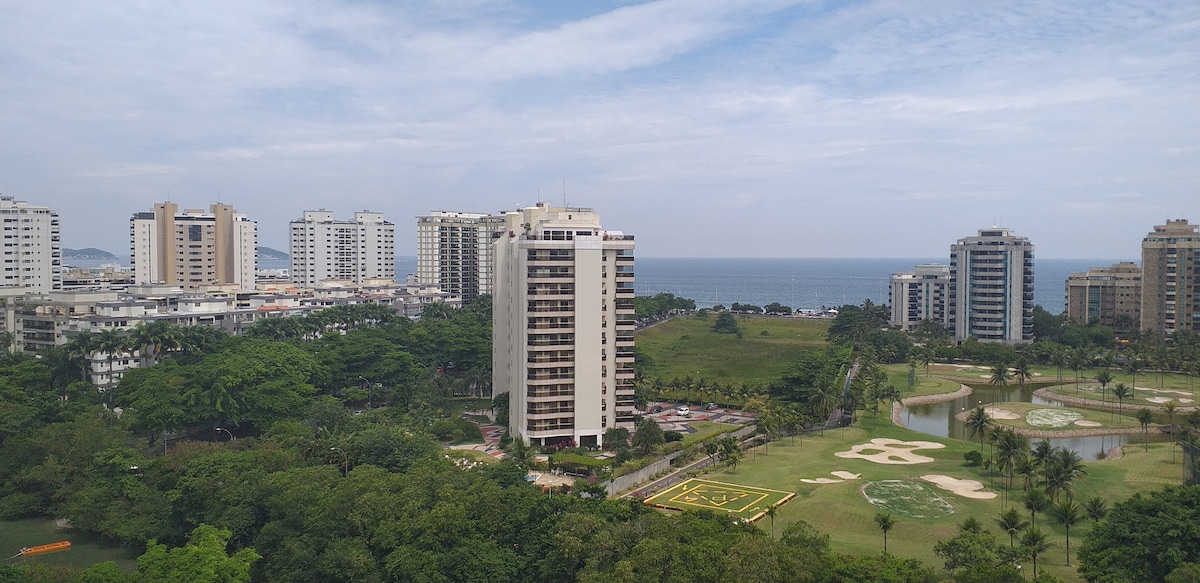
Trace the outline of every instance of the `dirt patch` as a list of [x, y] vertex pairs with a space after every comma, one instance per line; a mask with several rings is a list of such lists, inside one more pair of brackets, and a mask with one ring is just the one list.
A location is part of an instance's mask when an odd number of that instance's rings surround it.
[[1084, 417], [1081, 413], [1067, 409], [1036, 409], [1028, 412], [1025, 417], [1026, 424], [1036, 427], [1043, 427], [1052, 428], [1067, 427]]
[[919, 478], [935, 485], [939, 488], [945, 490], [962, 497], [973, 499], [994, 499], [998, 495], [994, 492], [987, 492], [981, 491], [984, 487], [982, 483], [975, 480], [963, 479], [959, 479], [944, 475], [924, 475]]
[[[916, 441], [907, 442], [888, 438], [876, 438], [867, 443], [853, 446], [849, 451], [837, 452], [833, 455], [838, 457], [850, 459], [856, 458], [868, 460], [874, 463], [889, 465], [909, 465], [934, 462], [933, 458], [914, 453], [915, 451], [923, 449], [942, 449], [944, 445], [936, 442]], [[872, 451], [878, 453], [862, 453]]]
[[1084, 420], [1081, 419], [1074, 422], [1074, 425], [1085, 427], [1098, 427], [1102, 426], [1102, 423], [1094, 421]]

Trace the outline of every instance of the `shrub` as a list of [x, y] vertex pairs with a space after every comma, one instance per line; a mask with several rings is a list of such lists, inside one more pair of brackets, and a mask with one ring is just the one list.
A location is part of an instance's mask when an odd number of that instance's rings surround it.
[[973, 467], [981, 465], [983, 461], [982, 454], [978, 451], [973, 450], [965, 453], [964, 457], [968, 464], [968, 465]]

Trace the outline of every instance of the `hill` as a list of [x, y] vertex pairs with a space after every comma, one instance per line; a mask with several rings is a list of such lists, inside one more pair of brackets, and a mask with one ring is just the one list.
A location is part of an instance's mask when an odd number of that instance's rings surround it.
[[290, 258], [288, 253], [264, 246], [258, 246], [257, 249], [259, 259], [276, 260], [285, 260]]
[[76, 249], [62, 248], [62, 258], [70, 260], [75, 259], [94, 259], [98, 260], [111, 259], [119, 259], [116, 255], [100, 249], [90, 248]]

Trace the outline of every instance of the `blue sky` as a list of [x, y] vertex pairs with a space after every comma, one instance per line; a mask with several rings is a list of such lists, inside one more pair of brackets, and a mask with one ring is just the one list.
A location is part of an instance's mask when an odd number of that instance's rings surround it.
[[1190, 0], [976, 2], [926, 1], [799, 2], [785, 1], [520, 2], [477, 0], [403, 2], [265, 1], [176, 3], [8, 2], [0, 30], [0, 192], [61, 209], [65, 245], [126, 251], [129, 215], [166, 199], [197, 209], [220, 200], [259, 221], [260, 243], [285, 248], [287, 223], [307, 209], [383, 211], [398, 227], [398, 254], [415, 254], [415, 216], [435, 209], [494, 212], [545, 200], [569, 205], [596, 207], [608, 228], [635, 233], [644, 256], [927, 257], [945, 255], [952, 241], [998, 222], [1033, 240], [1040, 257], [1137, 258], [1141, 236], [1168, 217], [1200, 221], [1200, 3]]

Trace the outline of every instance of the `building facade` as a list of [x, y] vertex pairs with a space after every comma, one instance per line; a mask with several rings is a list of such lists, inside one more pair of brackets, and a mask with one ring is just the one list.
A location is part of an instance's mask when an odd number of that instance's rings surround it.
[[890, 294], [891, 316], [890, 325], [899, 327], [904, 331], [914, 330], [923, 320], [929, 320], [949, 328], [949, 322], [947, 304], [951, 282], [950, 266], [938, 264], [922, 264], [916, 266], [914, 271], [893, 274], [890, 279]]
[[952, 281], [950, 291], [949, 318], [955, 339], [960, 342], [972, 337], [984, 342], [1018, 343], [1032, 341], [1034, 294], [1034, 246], [1027, 238], [1016, 236], [1007, 228], [993, 227], [979, 230], [978, 235], [960, 239], [951, 247], [950, 272]]
[[192, 290], [214, 285], [233, 285], [250, 289], [254, 288], [257, 263], [257, 223], [237, 213], [231, 205], [211, 204], [208, 212], [188, 209], [180, 212], [177, 203], [156, 203], [152, 211], [135, 213], [130, 222], [130, 253], [135, 283], [140, 284], [162, 284]]
[[591, 209], [553, 208], [541, 203], [505, 215], [506, 223], [502, 236], [495, 241], [496, 272], [493, 311], [493, 391], [510, 395], [510, 435], [537, 444], [573, 441], [581, 445], [602, 445], [604, 431], [611, 427], [633, 428], [635, 411], [633, 383], [634, 349], [633, 236], [602, 229], [599, 215]]
[[0, 281], [0, 288], [14, 288], [26, 293], [44, 293], [61, 289], [61, 237], [58, 211], [44, 206], [33, 205], [6, 195], [0, 195], [0, 219], [3, 225], [3, 277]]
[[417, 217], [418, 253], [417, 278], [420, 283], [436, 285], [468, 302], [481, 295], [493, 293], [494, 243], [504, 230], [505, 216], [448, 211], [433, 211], [429, 215]]
[[1069, 322], [1084, 325], [1094, 322], [1110, 327], [1121, 333], [1139, 328], [1141, 307], [1142, 282], [1142, 270], [1137, 264], [1130, 262], [1121, 262], [1108, 267], [1095, 267], [1086, 272], [1071, 273], [1066, 283], [1065, 297], [1066, 317]]
[[312, 288], [327, 280], [346, 280], [359, 284], [367, 280], [382, 278], [395, 280], [395, 226], [384, 219], [383, 214], [368, 211], [356, 212], [351, 220], [337, 220], [331, 211], [304, 211], [303, 218], [290, 222], [290, 271], [293, 283], [303, 288]]
[[1200, 331], [1200, 230], [1200, 226], [1191, 224], [1185, 219], [1176, 219], [1157, 226], [1142, 241], [1142, 268], [1141, 329], [1163, 341], [1179, 330]]

